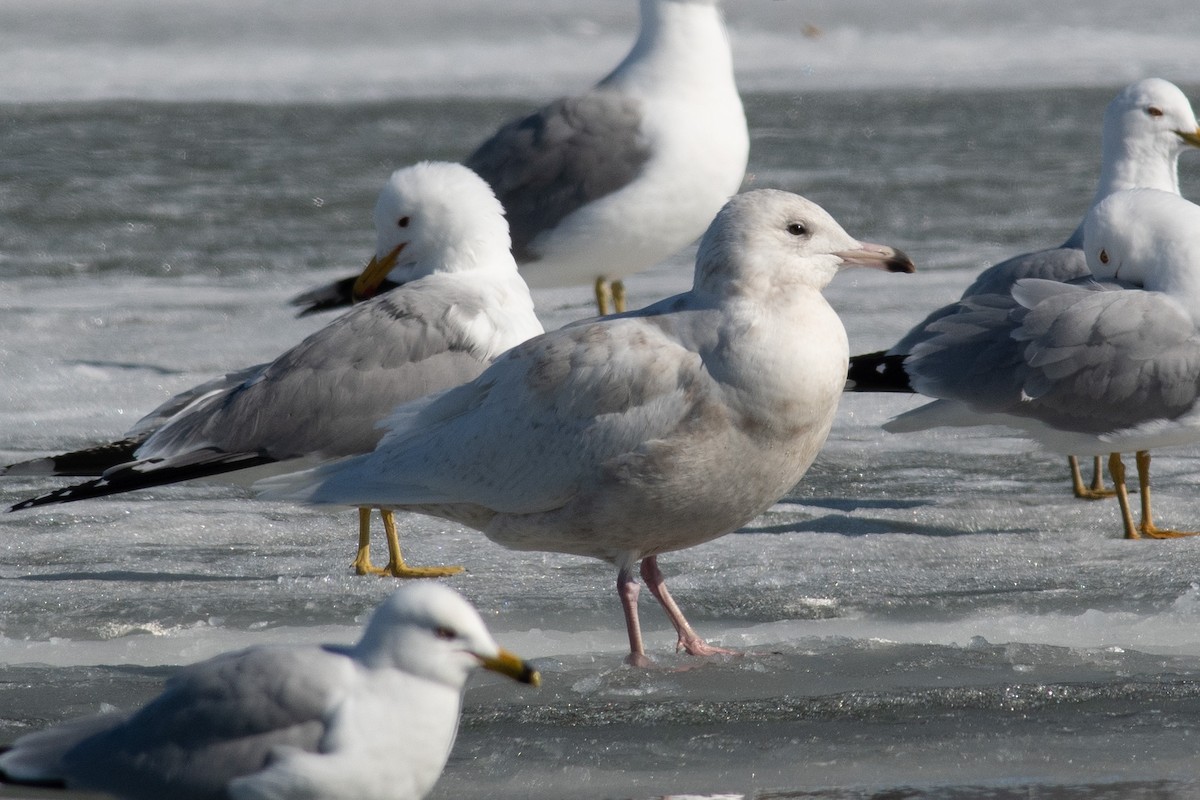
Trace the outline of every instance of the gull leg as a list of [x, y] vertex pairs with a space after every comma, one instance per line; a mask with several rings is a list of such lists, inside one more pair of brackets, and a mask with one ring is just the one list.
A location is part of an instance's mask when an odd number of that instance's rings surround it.
[[372, 565], [370, 557], [370, 530], [371, 508], [358, 508], [359, 524], [359, 540], [357, 554], [352, 565], [357, 575], [381, 574], [383, 570]]
[[618, 573], [617, 588], [624, 614], [630, 646], [630, 654], [626, 659], [626, 663], [638, 667], [649, 667], [652, 663], [645, 655], [644, 644], [640, 628], [637, 605], [640, 589], [639, 585], [628, 567], [622, 567]]
[[1093, 471], [1093, 479], [1089, 487], [1084, 484], [1077, 456], [1069, 456], [1068, 459], [1074, 496], [1080, 499], [1095, 500], [1114, 496], [1116, 490], [1111, 490], [1105, 487], [1103, 479], [1102, 459], [1098, 456], [1094, 458]]
[[737, 651], [717, 647], [708, 644], [696, 634], [667, 590], [665, 579], [658, 566], [656, 556], [651, 556], [643, 559], [641, 563], [641, 575], [647, 586], [663, 608], [678, 634], [677, 651], [682, 649], [691, 655], [704, 656], [722, 654], [736, 655]]
[[387, 566], [380, 570], [378, 574], [387, 574], [399, 578], [414, 578], [445, 577], [463, 572], [465, 568], [458, 566], [415, 567], [408, 566], [405, 562], [401, 552], [394, 516], [394, 512], [388, 509], [380, 509], [389, 551], [389, 561]]
[[1200, 532], [1189, 532], [1158, 529], [1153, 522], [1151, 509], [1150, 490], [1150, 463], [1151, 459], [1149, 451], [1138, 451], [1135, 456], [1139, 480], [1141, 512], [1142, 517], [1139, 529], [1140, 534], [1147, 538], [1177, 538], [1189, 536], [1200, 535]]
[[616, 313], [622, 313], [626, 311], [626, 292], [623, 280], [611, 281], [611, 288], [614, 308]]
[[1109, 471], [1114, 484], [1115, 493], [1120, 506], [1124, 530], [1124, 539], [1141, 539], [1141, 533], [1134, 524], [1127, 493], [1125, 469], [1119, 453], [1115, 452], [1109, 455]]
[[599, 315], [604, 316], [610, 313], [610, 307], [613, 302], [613, 289], [608, 280], [603, 277], [596, 277], [594, 285], [594, 291]]

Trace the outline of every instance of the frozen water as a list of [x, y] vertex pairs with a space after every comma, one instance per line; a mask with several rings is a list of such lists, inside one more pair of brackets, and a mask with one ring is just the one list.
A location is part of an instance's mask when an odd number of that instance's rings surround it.
[[[481, 677], [469, 687], [461, 736], [436, 798], [648, 798], [689, 792], [754, 797], [1195, 798], [1200, 697], [1200, 541], [1122, 542], [1115, 503], [1071, 500], [1064, 463], [997, 429], [886, 435], [878, 425], [918, 401], [902, 396], [848, 396], [819, 463], [785, 500], [737, 534], [662, 559], [674, 592], [702, 636], [748, 654], [702, 661], [674, 654], [667, 622], [647, 605], [643, 622], [658, 669], [637, 672], [621, 665], [626, 643], [609, 566], [567, 556], [508, 552], [451, 523], [406, 516], [404, 538], [415, 562], [465, 563], [469, 573], [448, 581], [478, 604], [500, 643], [536, 661], [546, 680], [539, 691]], [[267, 4], [214, 2], [192, 22], [203, 47], [195, 51], [160, 17], [125, 38], [87, 6], [55, 0], [56, 17], [31, 0], [0, 8], [0, 241], [0, 461], [29, 457], [113, 438], [165, 397], [224, 371], [268, 359], [326, 320], [292, 317], [291, 294], [361, 266], [373, 246], [369, 209], [387, 172], [422, 157], [459, 158], [502, 120], [603, 70], [625, 44], [633, 2], [601, 2], [582, 16], [571, 2], [471, 4], [470, 23], [442, 48], [384, 49], [394, 3], [353, 3], [343, 25], [307, 2], [253, 49], [272, 69], [247, 79], [209, 51], [241, 46], [233, 9], [267, 12]], [[853, 235], [901, 246], [919, 262], [917, 276], [846, 272], [828, 289], [857, 353], [884, 347], [1000, 257], [1060, 242], [1076, 225], [1095, 185], [1102, 108], [1124, 82], [1158, 73], [1200, 100], [1192, 4], [1160, 2], [1126, 20], [1124, 3], [952, 4], [727, 3], [750, 90], [746, 98], [753, 139], [749, 185], [795, 189], [827, 207]], [[139, 703], [178, 665], [257, 641], [349, 641], [390, 582], [352, 576], [353, 516], [258, 502], [243, 488], [216, 483], [160, 488], [131, 496], [0, 516], [0, 741], [70, 716]], [[1197, 453], [1181, 448], [1155, 453], [1156, 516], [1169, 525], [1200, 527]], [[690, 252], [630, 281], [631, 304], [647, 303], [688, 285]], [[536, 294], [547, 328], [589, 314], [591, 293], [584, 287]], [[463, 59], [490, 30], [539, 32], [529, 48]], [[296, 70], [280, 57], [295, 29], [319, 46], [324, 70]], [[0, 479], [4, 505], [46, 489], [50, 480]], [[1181, 161], [1184, 195], [1200, 199], [1200, 153]], [[457, 23], [410, 13], [410, 37], [428, 37]], [[1112, 54], [1089, 61], [1050, 44], [1081, 41]], [[384, 70], [350, 86], [363, 61], [329, 59], [352, 51]], [[124, 47], [133, 66], [116, 77], [103, 58]], [[117, 22], [160, 4], [117, 0]], [[1031, 60], [994, 61], [1032, 35]], [[798, 39], [786, 25], [821, 24], [822, 39]], [[553, 44], [541, 77], [521, 79], [537, 63], [543, 43]], [[459, 79], [437, 71], [439, 57], [470, 71]], [[491, 99], [476, 81], [486, 79], [513, 99]]]

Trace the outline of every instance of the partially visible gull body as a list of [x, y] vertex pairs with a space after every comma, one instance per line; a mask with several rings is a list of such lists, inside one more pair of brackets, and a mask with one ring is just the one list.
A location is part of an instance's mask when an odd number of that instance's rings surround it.
[[[495, 356], [543, 330], [511, 254], [503, 211], [486, 182], [459, 164], [423, 163], [394, 172], [382, 191], [375, 209], [377, 252], [362, 278], [369, 283], [389, 273], [403, 285], [355, 307], [269, 363], [238, 372], [182, 393], [148, 415], [124, 440], [81, 452], [35, 460], [8, 467], [7, 474], [99, 475], [98, 479], [16, 504], [12, 510], [83, 499], [270, 465], [273, 471], [288, 471], [316, 461], [369, 452], [384, 434], [377, 424], [399, 404], [460, 384], [477, 376]], [[383, 572], [403, 578], [459, 572], [459, 567], [411, 568], [403, 562], [391, 511], [383, 511], [390, 559], [382, 570], [370, 563], [370, 508], [360, 508], [359, 549], [354, 565], [360, 574]]]
[[[623, 277], [656, 265], [696, 240], [725, 201], [740, 188], [748, 162], [749, 138], [744, 112], [735, 83], [730, 48], [717, 0], [640, 0], [641, 28], [632, 49], [611, 73], [584, 94], [559, 99], [531, 114], [504, 125], [463, 162], [491, 184], [507, 213], [515, 254], [526, 282], [533, 288], [594, 284], [600, 314], [625, 310]], [[293, 302], [316, 310], [347, 303], [350, 280], [301, 295]]]
[[136, 712], [108, 711], [19, 738], [0, 758], [0, 781], [107, 793], [131, 800], [418, 800], [430, 791], [445, 765], [456, 734], [463, 687], [472, 668], [481, 667], [536, 686], [539, 674], [516, 656], [498, 647], [473, 606], [444, 585], [412, 583], [396, 591], [375, 610], [356, 645], [256, 646], [182, 668], [168, 680], [162, 693]]
[[[930, 326], [931, 338], [915, 347], [906, 365], [917, 392], [941, 399], [906, 413], [884, 425], [890, 431], [908, 431], [943, 425], [988, 423], [1010, 425], [1054, 452], [1108, 456], [1127, 538], [1187, 535], [1155, 527], [1150, 510], [1149, 449], [1200, 442], [1200, 207], [1175, 194], [1150, 188], [1116, 192], [1095, 205], [1085, 219], [1083, 249], [1093, 276], [1066, 283], [1041, 279], [1020, 279], [1008, 294], [979, 295], [964, 302], [965, 309]], [[1137, 451], [1143, 518], [1135, 527], [1129, 507], [1120, 452]]]
[[535, 338], [497, 359], [479, 378], [461, 387], [400, 408], [386, 423], [390, 431], [371, 454], [265, 482], [268, 496], [317, 504], [365, 505], [417, 511], [460, 521], [508, 548], [580, 554], [615, 564], [633, 664], [646, 661], [637, 611], [638, 571], [675, 626], [679, 647], [696, 655], [720, 652], [695, 634], [667, 591], [656, 557], [728, 534], [767, 509], [799, 481], [826, 440], [845, 380], [848, 354], [846, 331], [820, 292], [842, 266], [859, 265], [909, 272], [913, 263], [894, 249], [855, 241], [819, 206], [785, 191], [761, 190], [735, 196], [718, 214], [700, 242], [692, 290], [637, 311], [580, 322]]
[[[1179, 193], [1178, 158], [1184, 150], [1200, 146], [1200, 127], [1187, 97], [1174, 84], [1156, 77], [1138, 81], [1122, 89], [1106, 108], [1103, 120], [1100, 176], [1091, 206], [1118, 191], [1140, 187]], [[916, 346], [932, 337], [934, 324], [946, 317], [965, 311], [971, 298], [988, 294], [1007, 294], [1019, 278], [1037, 278], [1068, 282], [1089, 274], [1083, 251], [1083, 221], [1062, 246], [1015, 256], [984, 270], [956, 302], [936, 309], [887, 351], [852, 357], [849, 390], [914, 392], [905, 362]], [[1091, 486], [1085, 486], [1074, 454], [1068, 455], [1074, 494], [1092, 500], [1112, 494], [1104, 489], [1098, 458]]]

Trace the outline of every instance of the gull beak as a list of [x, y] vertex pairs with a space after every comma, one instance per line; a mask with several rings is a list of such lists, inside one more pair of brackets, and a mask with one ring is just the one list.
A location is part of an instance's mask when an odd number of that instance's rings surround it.
[[538, 687], [541, 681], [540, 675], [535, 668], [514, 654], [501, 648], [495, 657], [487, 657], [477, 656], [483, 668], [511, 678], [517, 681]]
[[1183, 141], [1192, 146], [1196, 147], [1200, 147], [1200, 128], [1198, 128], [1194, 131], [1184, 131], [1178, 130], [1174, 131]]
[[407, 243], [403, 242], [398, 245], [382, 259], [373, 256], [368, 264], [355, 282], [352, 291], [352, 298], [356, 302], [373, 297], [395, 265], [400, 253]]
[[890, 272], [915, 273], [915, 264], [906, 254], [899, 250], [888, 246], [864, 242], [855, 249], [833, 253], [842, 259], [845, 265], [854, 265], [880, 269]]

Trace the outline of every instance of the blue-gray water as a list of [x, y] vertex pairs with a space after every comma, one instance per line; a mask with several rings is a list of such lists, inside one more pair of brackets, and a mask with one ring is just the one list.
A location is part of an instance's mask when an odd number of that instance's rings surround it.
[[[878, 424], [914, 403], [910, 398], [847, 396], [825, 453], [795, 492], [741, 533], [662, 559], [678, 599], [702, 634], [748, 655], [705, 662], [671, 654], [667, 623], [648, 605], [643, 614], [658, 671], [623, 668], [624, 635], [609, 566], [576, 558], [509, 552], [450, 524], [406, 517], [405, 535], [415, 561], [466, 563], [470, 573], [448, 582], [477, 602], [502, 643], [538, 662], [546, 681], [539, 691], [481, 678], [470, 686], [461, 736], [436, 798], [648, 798], [689, 791], [758, 797], [1196, 797], [1200, 723], [1200, 555], [1195, 542], [1122, 542], [1115, 503], [1070, 500], [1061, 461], [997, 430], [890, 436]], [[23, 83], [0, 69], [0, 462], [115, 437], [169, 393], [274, 355], [326, 320], [295, 320], [285, 300], [297, 291], [361, 266], [374, 246], [369, 210], [388, 171], [421, 158], [460, 158], [501, 121], [604, 70], [627, 43], [632, 3], [611, 1], [580, 13], [568, 2], [516, 3], [507, 15], [475, 2], [466, 27], [410, 4], [360, 1], [336, 19], [303, 2], [287, 25], [271, 4], [245, 4], [264, 31], [236, 25], [235, 5], [166, 3], [189, 24], [147, 21], [148, 2], [116, 0], [116, 21], [59, 2], [64, 14], [40, 22], [33, 3], [0, 4], [0, 57], [29, 70]], [[1200, 31], [1188, 4], [1163, 3], [1128, 20], [1114, 3], [1014, 4], [1009, 24], [989, 4], [920, 2], [909, 20], [890, 3], [738, 2], [729, 8], [753, 138], [749, 184], [797, 190], [826, 206], [853, 235], [904, 247], [923, 270], [915, 276], [843, 273], [828, 291], [857, 352], [887, 346], [934, 305], [953, 299], [981, 267], [1012, 253], [1058, 243], [1075, 227], [1095, 186], [1101, 110], [1120, 85], [1148, 73], [1174, 80], [1200, 102], [1200, 70], [1190, 54]], [[0, 518], [0, 742], [62, 718], [144, 700], [173, 666], [258, 641], [347, 641], [390, 583], [351, 576], [352, 517], [248, 500], [245, 489], [207, 483]], [[1200, 528], [1195, 449], [1155, 453], [1156, 509], [1161, 523]], [[637, 305], [685, 288], [690, 279], [688, 253], [628, 282]], [[589, 290], [541, 292], [535, 297], [548, 328], [590, 313]], [[388, 51], [382, 23], [407, 10], [412, 50]], [[1105, 55], [1065, 48], [1092, 10]], [[41, 491], [48, 480], [3, 479], [1, 504]], [[1200, 199], [1200, 152], [1181, 160], [1184, 195]], [[1039, 44], [1032, 66], [996, 59], [1030, 36]], [[242, 44], [256, 71], [212, 65]], [[355, 77], [363, 49], [384, 72], [360, 85]], [[489, 25], [507, 35], [496, 54], [482, 46]], [[325, 71], [285, 55], [294, 51], [332, 60]], [[573, 53], [540, 61], [536, 44], [555, 52], [578, 40]], [[799, 36], [800, 20], [821, 26], [821, 39]], [[107, 57], [92, 70], [74, 64], [88, 52]]]

